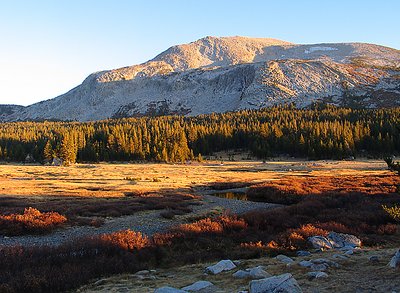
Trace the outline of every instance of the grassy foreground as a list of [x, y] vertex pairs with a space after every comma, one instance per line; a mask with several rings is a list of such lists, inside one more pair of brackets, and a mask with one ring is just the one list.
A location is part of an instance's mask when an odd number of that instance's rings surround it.
[[[0, 292], [54, 292], [72, 290], [95, 279], [119, 273], [128, 273], [147, 268], [175, 267], [180, 265], [231, 258], [250, 258], [275, 255], [283, 251], [290, 255], [297, 249], [309, 248], [306, 239], [310, 235], [323, 235], [331, 230], [355, 234], [360, 237], [366, 246], [392, 246], [398, 236], [396, 222], [385, 213], [381, 206], [400, 202], [396, 187], [400, 182], [399, 177], [385, 170], [383, 164], [367, 162], [279, 162], [267, 164], [256, 162], [247, 162], [239, 164], [184, 166], [160, 165], [160, 169], [154, 169], [160, 177], [167, 176], [171, 181], [164, 182], [140, 181], [130, 187], [129, 192], [162, 192], [174, 190], [181, 192], [189, 192], [191, 188], [219, 183], [232, 185], [245, 182], [250, 186], [247, 195], [289, 205], [277, 209], [253, 212], [238, 217], [228, 215], [200, 219], [194, 222], [181, 225], [166, 233], [157, 234], [151, 237], [128, 230], [110, 234], [80, 239], [57, 247], [26, 248], [22, 247], [1, 247]], [[75, 185], [67, 175], [64, 181], [53, 180], [55, 184]], [[118, 166], [126, 171], [144, 166]], [[40, 167], [32, 167], [28, 172], [39, 172]], [[27, 172], [21, 165], [20, 169], [14, 172]], [[109, 172], [120, 179], [122, 174]], [[97, 168], [113, 168], [112, 164]], [[192, 169], [193, 173], [188, 172], [186, 177], [181, 174]], [[70, 168], [72, 173], [81, 168]], [[73, 202], [77, 197], [67, 197]], [[107, 174], [101, 179], [107, 182]], [[69, 172], [62, 168], [54, 170]], [[2, 181], [11, 180], [3, 176]], [[65, 196], [71, 190], [67, 187]]]

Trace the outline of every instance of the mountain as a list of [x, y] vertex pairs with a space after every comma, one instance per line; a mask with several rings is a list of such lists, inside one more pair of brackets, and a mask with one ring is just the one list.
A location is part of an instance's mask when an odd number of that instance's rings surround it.
[[85, 121], [109, 118], [145, 115], [178, 114], [193, 115], [206, 113], [231, 111], [248, 108], [257, 108], [291, 102], [300, 107], [305, 107], [316, 101], [329, 102], [337, 105], [369, 108], [400, 106], [400, 50], [371, 44], [350, 43], [300, 45], [278, 40], [265, 38], [231, 37], [206, 37], [191, 43], [173, 46], [146, 63], [113, 70], [97, 72], [87, 77], [81, 85], [58, 97], [31, 105], [7, 115], [0, 116], [3, 121], [52, 119]]
[[24, 106], [8, 104], [5, 104], [1, 105], [0, 103], [0, 121], [7, 119], [5, 118], [12, 115], [16, 115], [24, 109]]

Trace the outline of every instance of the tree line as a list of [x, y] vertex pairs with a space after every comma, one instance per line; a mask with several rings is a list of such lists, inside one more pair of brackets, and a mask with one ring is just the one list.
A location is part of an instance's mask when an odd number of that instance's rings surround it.
[[68, 163], [110, 161], [142, 161], [181, 162], [217, 152], [234, 150], [249, 151], [258, 158], [266, 158], [281, 155], [286, 155], [316, 159], [338, 159], [353, 156], [382, 156], [398, 154], [400, 150], [400, 108], [380, 109], [360, 109], [340, 108], [332, 106], [316, 107], [309, 109], [297, 109], [290, 105], [254, 110], [247, 110], [226, 113], [201, 115], [193, 117], [173, 116], [148, 117], [113, 119], [91, 122], [20, 122], [0, 123], [0, 161], [25, 161], [28, 156], [38, 162], [49, 162], [56, 157]]

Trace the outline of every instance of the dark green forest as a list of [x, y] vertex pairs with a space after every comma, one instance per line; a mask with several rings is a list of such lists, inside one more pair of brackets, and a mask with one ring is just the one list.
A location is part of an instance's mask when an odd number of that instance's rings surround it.
[[38, 162], [49, 162], [55, 157], [61, 158], [64, 162], [139, 161], [182, 162], [189, 159], [197, 159], [218, 151], [249, 151], [258, 158], [266, 158], [281, 155], [286, 155], [316, 159], [328, 158], [337, 159], [353, 156], [364, 156], [381, 157], [400, 153], [400, 108], [382, 109], [352, 109], [329, 106], [306, 109], [297, 109], [292, 106], [279, 106], [258, 110], [246, 110], [228, 113], [203, 115], [193, 117], [173, 116], [129, 118], [80, 123], [76, 122], [22, 122], [0, 123], [0, 161], [25, 161], [28, 155]]

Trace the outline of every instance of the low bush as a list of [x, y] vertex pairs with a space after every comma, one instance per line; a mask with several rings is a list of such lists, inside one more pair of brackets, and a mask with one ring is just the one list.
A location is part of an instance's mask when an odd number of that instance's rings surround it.
[[59, 227], [67, 221], [66, 217], [56, 212], [49, 212], [43, 213], [36, 209], [31, 207], [25, 209], [23, 214], [0, 215], [0, 234], [5, 235], [12, 236], [25, 234], [30, 233], [42, 233], [50, 231], [55, 228]]
[[400, 206], [395, 205], [390, 207], [385, 205], [382, 206], [384, 210], [390, 217], [399, 222], [400, 222]]

